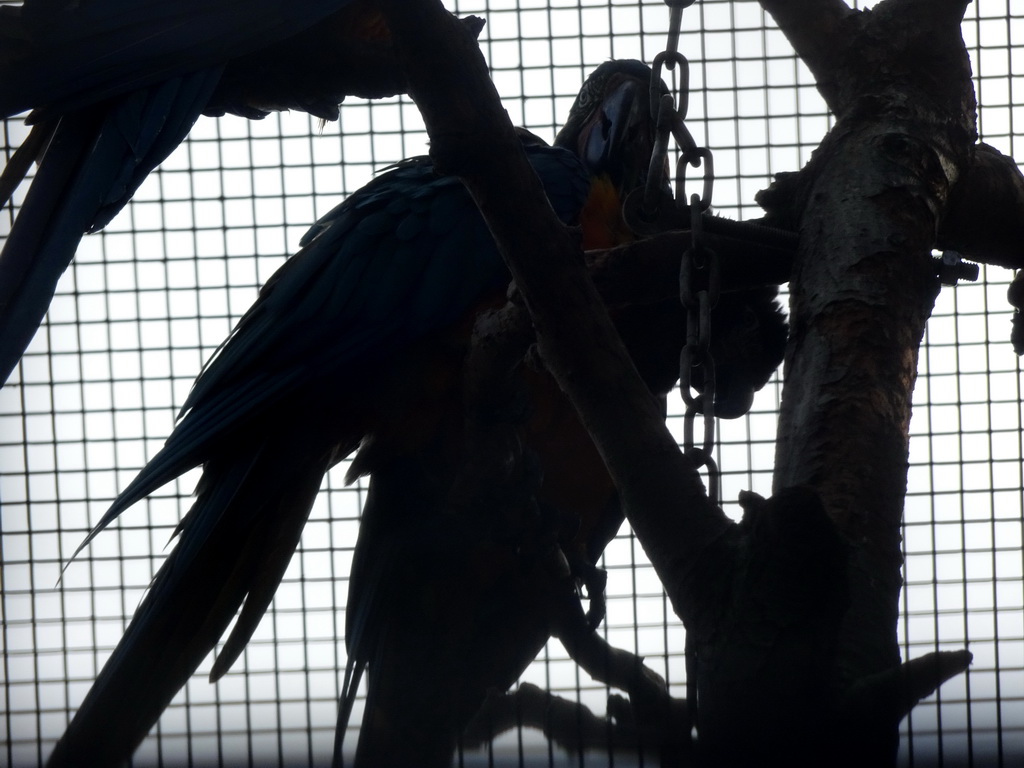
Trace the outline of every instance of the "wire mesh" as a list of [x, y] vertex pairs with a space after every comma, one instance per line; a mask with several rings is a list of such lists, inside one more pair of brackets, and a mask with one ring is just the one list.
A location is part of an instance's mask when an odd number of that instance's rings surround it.
[[[0, 709], [0, 763], [21, 767], [42, 762], [116, 642], [165, 554], [170, 533], [189, 505], [197, 473], [188, 474], [135, 507], [72, 562], [71, 554], [117, 493], [161, 446], [197, 372], [313, 221], [393, 161], [425, 151], [426, 134], [415, 106], [401, 98], [372, 102], [346, 100], [338, 123], [320, 126], [303, 114], [275, 114], [258, 123], [230, 117], [199, 120], [190, 137], [139, 190], [133, 202], [101, 233], [87, 237], [61, 283], [46, 321], [0, 399], [0, 600], [3, 658]], [[917, 707], [903, 725], [900, 765], [1019, 765], [1024, 758], [1024, 553], [1022, 546], [1022, 399], [1019, 361], [1010, 350], [1006, 271], [991, 267], [976, 284], [943, 290], [929, 325], [916, 389], [904, 534], [906, 561], [900, 635], [904, 657], [967, 646], [975, 654], [973, 668]], [[344, 656], [344, 604], [363, 488], [343, 486], [344, 464], [330, 473], [274, 603], [236, 668], [215, 686], [206, 683], [209, 661], [178, 695], [135, 757], [135, 765], [328, 763]], [[801, 167], [831, 124], [811, 77], [755, 2], [703, 0], [686, 12], [680, 48], [692, 61], [689, 125], [697, 140], [715, 150], [717, 212], [737, 219], [759, 215], [752, 199], [775, 173]], [[487, 18], [481, 45], [512, 120], [551, 140], [586, 73], [609, 57], [651, 60], [664, 46], [668, 11], [656, 0], [459, 0], [448, 7]], [[982, 138], [1008, 154], [1024, 155], [1024, 9], [1010, 0], [971, 4], [963, 29], [973, 61]], [[607, 549], [608, 617], [603, 630], [611, 644], [639, 653], [683, 695], [683, 631], [638, 543], [625, 528]], [[769, 494], [780, 385], [776, 380], [760, 392], [748, 417], [721, 424], [718, 454], [728, 512], [741, 488]], [[537, 732], [502, 735], [488, 752], [463, 754], [460, 761], [476, 763], [612, 765], [643, 758], [592, 754], [577, 759], [549, 746]], [[608, 690], [581, 674], [558, 643], [551, 643], [522, 678], [603, 712]], [[3, 144], [7, 158], [26, 133], [20, 120], [6, 120]], [[22, 198], [17, 196], [0, 221], [5, 234]], [[675, 404], [669, 422], [681, 437], [681, 409]]]

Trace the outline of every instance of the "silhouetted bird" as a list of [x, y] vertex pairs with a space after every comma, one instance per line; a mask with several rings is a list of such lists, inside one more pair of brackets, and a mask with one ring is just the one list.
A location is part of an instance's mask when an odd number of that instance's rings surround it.
[[[368, 766], [400, 762], [395, 733], [417, 764], [446, 763], [461, 729], [488, 689], [511, 685], [551, 632], [542, 598], [554, 583], [593, 578], [592, 567], [622, 521], [611, 481], [571, 405], [546, 372], [526, 372], [522, 415], [511, 414], [512, 463], [453, 505], [466, 451], [465, 359], [473, 320], [482, 309], [503, 304], [509, 276], [474, 202], [457, 178], [437, 175], [426, 157], [401, 162], [321, 218], [302, 241], [303, 247], [266, 283], [259, 297], [201, 373], [166, 444], [116, 500], [85, 543], [132, 504], [193, 467], [203, 466], [195, 503], [176, 530], [179, 538], [121, 640], [51, 756], [50, 765], [113, 764], [128, 758], [169, 702], [238, 616], [210, 674], [215, 681], [236, 661], [272, 599], [297, 543], [326, 470], [358, 449], [350, 475], [373, 475], [353, 567], [347, 636], [352, 664], [342, 704], [346, 713], [363, 666], [368, 666], [369, 696], [358, 755]], [[622, 193], [643, 183], [653, 138], [647, 99], [650, 71], [637, 61], [606, 63], [589, 79], [555, 148], [527, 145], [526, 153], [560, 219], [583, 225], [584, 246], [614, 244], [630, 237], [617, 205]], [[627, 342], [653, 391], [665, 391], [673, 382], [682, 329], [643, 333], [642, 312], [674, 313], [669, 303], [620, 314]], [[751, 328], [744, 309], [730, 314], [758, 349], [785, 328], [770, 298], [759, 295], [752, 305], [766, 310], [764, 328]], [[741, 380], [763, 384], [781, 357], [781, 345], [759, 357], [775, 361]], [[740, 353], [740, 369], [750, 371], [754, 357]]]
[[122, 209], [148, 174], [183, 141], [200, 115], [232, 113], [256, 119], [272, 109], [300, 109], [325, 119], [337, 119], [339, 102], [347, 95], [377, 97], [397, 93], [404, 87], [395, 67], [386, 66], [390, 52], [386, 29], [368, 0], [221, 0], [92, 0], [76, 3], [59, 0], [27, 0], [22, 5], [0, 5], [0, 118], [31, 110], [32, 131], [0, 176], [0, 204], [8, 200], [34, 161], [40, 164], [0, 255], [0, 385], [6, 382], [44, 317], [60, 277], [72, 259], [83, 234], [101, 229]]

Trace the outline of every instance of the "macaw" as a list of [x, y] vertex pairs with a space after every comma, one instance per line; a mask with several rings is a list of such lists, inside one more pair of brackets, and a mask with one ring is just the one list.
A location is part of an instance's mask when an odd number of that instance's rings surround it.
[[[571, 409], [547, 374], [538, 373], [530, 389], [563, 406], [537, 410], [525, 427], [536, 461], [520, 461], [508, 482], [473, 500], [479, 533], [448, 513], [449, 484], [462, 448], [462, 366], [472, 324], [479, 310], [503, 304], [509, 276], [475, 204], [458, 179], [437, 175], [426, 157], [402, 161], [320, 219], [301, 241], [302, 248], [271, 277], [252, 306], [200, 374], [164, 447], [123, 491], [81, 546], [147, 494], [192, 468], [202, 466], [196, 501], [174, 532], [178, 539], [123, 636], [50, 758], [49, 766], [115, 764], [127, 759], [177, 692], [238, 616], [212, 667], [211, 680], [219, 679], [237, 659], [269, 604], [293, 553], [326, 470], [358, 449], [349, 477], [371, 474], [371, 495], [361, 528], [353, 576], [367, 590], [354, 597], [349, 642], [355, 665], [368, 665], [371, 690], [384, 672], [369, 656], [385, 647], [380, 628], [403, 620], [402, 600], [420, 593], [401, 584], [472, 580], [473, 566], [522, 557], [523, 548], [507, 532], [523, 521], [537, 533], [519, 542], [552, 542], [593, 562], [618, 525], [614, 517], [586, 521], [585, 512], [606, 512], [602, 503], [566, 501], [558, 494], [559, 476], [592, 466], [596, 453], [575, 417], [566, 421], [568, 444], [557, 437]], [[637, 95], [648, 93], [650, 70], [634, 62], [605, 64], [589, 79], [555, 148], [528, 144], [525, 151], [556, 213], [568, 224], [581, 223], [601, 245], [628, 236], [613, 202], [646, 171], [649, 160], [649, 110]], [[456, 622], [468, 609], [486, 613], [526, 638], [484, 663], [475, 688], [508, 686], [548, 636], [550, 628], [506, 618], [501, 598], [481, 606], [450, 604], [452, 642], [467, 647]], [[489, 588], [519, 600], [523, 594], [499, 569]], [[565, 461], [564, 448], [580, 443], [582, 462]], [[430, 569], [441, 551], [446, 570], [436, 574]], [[566, 488], [581, 487], [579, 479], [561, 478]], [[616, 211], [615, 216], [592, 216], [594, 210]], [[422, 522], [421, 556], [414, 546]], [[613, 503], [613, 489], [596, 495]], [[394, 607], [379, 597], [395, 595]]]
[[[403, 162], [378, 177], [319, 220], [301, 242], [303, 247], [265, 285], [256, 301], [200, 375], [165, 446], [119, 496], [85, 543], [136, 501], [188, 469], [203, 465], [196, 502], [175, 531], [179, 538], [122, 639], [50, 758], [51, 765], [116, 763], [128, 757], [179, 688], [218, 641], [241, 605], [239, 619], [218, 657], [211, 678], [218, 679], [238, 656], [270, 601], [291, 556], [326, 470], [364, 443], [397, 451], [430, 431], [435, 417], [427, 408], [433, 391], [444, 385], [446, 336], [483, 297], [501, 296], [510, 278], [473, 201], [457, 178], [437, 175], [426, 157]], [[566, 222], [575, 223], [589, 191], [589, 177], [579, 160], [567, 150], [535, 146], [526, 149], [555, 210]]]
[[[9, 199], [34, 160], [40, 164], [0, 255], [0, 387], [7, 380], [36, 331], [51, 301], [58, 279], [69, 264], [84, 233], [100, 230], [122, 209], [148, 174], [182, 142], [200, 115], [234, 113], [257, 119], [272, 109], [301, 109], [324, 119], [338, 119], [338, 104], [346, 94], [376, 97], [395, 94], [401, 87], [387, 80], [376, 60], [362, 68], [334, 52], [352, 50], [354, 58], [371, 55], [369, 42], [388, 35], [374, 8], [364, 0], [93, 0], [77, 3], [60, 0], [27, 0], [22, 5], [0, 5], [0, 118], [30, 110], [31, 132], [0, 176], [0, 204]], [[369, 73], [364, 77], [337, 75], [345, 66]], [[336, 78], [332, 83], [314, 75], [327, 69]], [[323, 62], [321, 52], [330, 50], [332, 58]]]
[[[368, 691], [355, 754], [355, 766], [447, 766], [463, 731], [492, 690], [507, 691], [554, 633], [554, 612], [568, 611], [578, 581], [591, 597], [591, 623], [600, 622], [603, 582], [596, 563], [625, 520], [610, 475], [574, 408], [548, 373], [520, 365], [521, 387], [511, 395], [512, 402], [493, 405], [515, 424], [510, 448], [476, 493], [465, 500], [457, 487], [465, 465], [479, 461], [464, 431], [464, 412], [477, 404], [457, 401], [465, 389], [451, 388], [450, 401], [419, 451], [379, 456], [370, 444], [352, 469], [369, 469], [370, 483], [355, 550], [346, 609], [346, 641], [349, 653], [337, 734], [341, 740], [365, 670]], [[591, 189], [580, 217], [583, 249], [612, 248], [634, 238], [621, 213], [625, 195], [645, 184], [656, 132], [649, 105], [651, 70], [639, 62], [616, 61], [604, 64], [589, 77], [554, 144], [580, 156], [590, 176]], [[747, 412], [753, 396], [780, 364], [787, 331], [772, 288], [725, 295], [712, 321], [715, 358], [721, 369], [718, 407], [732, 417]], [[685, 313], [677, 299], [618, 310], [612, 315], [641, 375], [654, 394], [664, 397], [678, 377], [680, 351], [685, 342]], [[460, 331], [458, 359], [465, 357], [465, 330]], [[341, 760], [340, 740], [335, 747], [336, 766]]]

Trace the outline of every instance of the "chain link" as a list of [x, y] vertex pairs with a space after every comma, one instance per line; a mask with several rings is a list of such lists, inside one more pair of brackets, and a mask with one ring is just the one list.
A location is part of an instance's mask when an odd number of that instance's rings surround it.
[[[711, 330], [710, 314], [720, 295], [720, 265], [716, 252], [707, 245], [703, 232], [704, 213], [701, 208], [701, 198], [695, 194], [690, 198], [691, 246], [683, 254], [680, 267], [680, 300], [686, 311], [687, 323], [687, 339], [680, 357], [680, 390], [684, 405], [683, 449], [697, 467], [706, 466], [708, 471], [708, 496], [716, 504], [719, 500], [719, 471], [713, 456], [715, 441], [715, 422], [714, 401], [716, 386], [715, 362], [710, 348]], [[703, 438], [698, 448], [694, 441], [696, 416], [703, 414]]]
[[[680, 299], [687, 314], [687, 340], [680, 357], [680, 390], [684, 405], [683, 450], [698, 467], [707, 467], [709, 499], [719, 503], [719, 471], [713, 456], [715, 437], [714, 401], [716, 381], [715, 363], [710, 349], [711, 327], [710, 313], [720, 294], [720, 269], [717, 255], [704, 238], [704, 217], [710, 215], [715, 177], [712, 150], [697, 144], [684, 122], [688, 112], [690, 76], [689, 60], [678, 49], [683, 11], [697, 0], [664, 0], [669, 7], [670, 19], [666, 49], [654, 58], [650, 88], [652, 117], [656, 120], [656, 138], [639, 217], [646, 222], [655, 222], [663, 218], [658, 209], [665, 197], [667, 159], [670, 135], [681, 152], [675, 168], [675, 202], [680, 214], [690, 214], [691, 244], [682, 257], [680, 267]], [[679, 105], [677, 109], [675, 95], [663, 93], [662, 74], [664, 69], [673, 70], [679, 66]], [[687, 167], [702, 170], [702, 193], [686, 197]], [[703, 436], [699, 446], [694, 443], [697, 414], [703, 415]]]

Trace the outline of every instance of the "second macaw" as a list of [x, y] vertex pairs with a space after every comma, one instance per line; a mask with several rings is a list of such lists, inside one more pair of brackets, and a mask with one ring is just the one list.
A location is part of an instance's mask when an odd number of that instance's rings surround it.
[[[0, 254], [0, 387], [7, 380], [40, 325], [60, 277], [72, 259], [83, 234], [104, 228], [127, 203], [143, 181], [185, 138], [200, 115], [230, 112], [257, 119], [273, 109], [300, 109], [325, 119], [337, 119], [339, 103], [347, 94], [374, 97], [395, 94], [400, 88], [378, 75], [376, 41], [388, 33], [374, 7], [364, 0], [93, 0], [72, 3], [61, 0], [27, 0], [21, 4], [0, 6], [0, 117], [6, 118], [30, 110], [31, 132], [0, 176], [0, 204], [6, 203], [35, 160], [39, 166]], [[324, 62], [321, 51], [350, 50], [357, 67], [340, 55]], [[338, 78], [337, 69], [365, 69], [369, 76]], [[326, 85], [315, 75], [327, 70], [336, 78]]]

